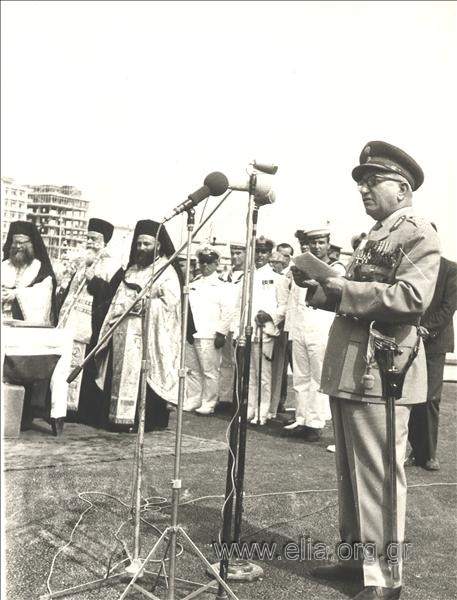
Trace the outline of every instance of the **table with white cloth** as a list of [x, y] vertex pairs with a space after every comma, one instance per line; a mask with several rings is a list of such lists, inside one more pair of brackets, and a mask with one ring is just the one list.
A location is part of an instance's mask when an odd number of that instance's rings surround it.
[[52, 327], [36, 326], [20, 321], [11, 320], [3, 322], [3, 331], [1, 349], [1, 361], [3, 372], [3, 381], [19, 385], [28, 385], [37, 381], [49, 380], [51, 393], [50, 410], [49, 416], [51, 420], [63, 419], [67, 412], [67, 402], [68, 384], [66, 380], [70, 372], [72, 345], [72, 338], [68, 330]]

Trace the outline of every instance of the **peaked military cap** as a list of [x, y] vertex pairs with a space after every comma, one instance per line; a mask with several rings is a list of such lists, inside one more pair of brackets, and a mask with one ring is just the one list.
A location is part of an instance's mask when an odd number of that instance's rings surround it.
[[245, 251], [246, 247], [245, 243], [237, 242], [230, 242], [230, 250], [241, 250]]
[[397, 147], [382, 141], [371, 141], [365, 145], [360, 155], [359, 162], [359, 166], [355, 167], [352, 172], [353, 179], [358, 182], [362, 179], [365, 172], [370, 169], [378, 170], [398, 174], [407, 180], [413, 191], [417, 190], [422, 184], [424, 180], [424, 174], [421, 168], [414, 159], [401, 149]]
[[305, 230], [296, 230], [295, 234], [294, 235], [299, 241], [306, 240]]
[[196, 249], [196, 255], [198, 260], [201, 256], [205, 257], [209, 260], [214, 261], [220, 258], [220, 253], [214, 246], [207, 244], [208, 245], [203, 245]]
[[304, 233], [304, 237], [307, 239], [318, 237], [325, 237], [330, 236], [330, 231], [329, 229], [325, 227], [320, 227], [322, 228], [306, 230], [302, 233]]
[[256, 239], [256, 247], [255, 245], [256, 250], [262, 250], [270, 252], [272, 251], [275, 245], [275, 243], [270, 239], [265, 238], [264, 236], [260, 236], [260, 237]]

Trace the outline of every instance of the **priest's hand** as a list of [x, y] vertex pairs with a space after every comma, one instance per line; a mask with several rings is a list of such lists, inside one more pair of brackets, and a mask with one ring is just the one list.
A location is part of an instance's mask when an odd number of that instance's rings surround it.
[[85, 277], [87, 281], [91, 281], [94, 278], [95, 274], [95, 269], [93, 265], [86, 267], [85, 272]]
[[16, 289], [12, 288], [9, 288], [2, 286], [2, 302], [13, 302], [16, 297]]

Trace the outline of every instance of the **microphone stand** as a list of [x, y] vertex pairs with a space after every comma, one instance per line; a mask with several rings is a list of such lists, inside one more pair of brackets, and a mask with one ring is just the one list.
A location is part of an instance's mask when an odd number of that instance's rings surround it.
[[[187, 211], [187, 227], [188, 231], [185, 278], [183, 295], [181, 340], [178, 396], [174, 470], [174, 474], [172, 482], [172, 498], [171, 525], [165, 529], [144, 560], [138, 560], [137, 569], [135, 574], [118, 600], [123, 600], [132, 587], [149, 597], [157, 598], [135, 582], [140, 577], [146, 564], [156, 553], [162, 540], [167, 540], [165, 553], [161, 560], [162, 566], [169, 552], [169, 567], [167, 600], [175, 600], [176, 582], [176, 558], [177, 538], [179, 533], [213, 575], [227, 594], [234, 600], [239, 600], [224, 580], [213, 569], [210, 563], [185, 531], [178, 523], [179, 500], [182, 483], [180, 476], [181, 462], [182, 438], [183, 407], [185, 398], [187, 369], [186, 368], [186, 344], [189, 304], [189, 282], [190, 274], [192, 233], [195, 221], [195, 211], [192, 207]], [[185, 597], [190, 599], [204, 592], [216, 592], [216, 588], [212, 581], [205, 584], [196, 583], [185, 580], [178, 580], [200, 588]], [[139, 510], [139, 501], [137, 495], [137, 506]], [[157, 577], [161, 576], [160, 572]]]
[[[230, 423], [228, 465], [227, 463], [226, 490], [223, 508], [223, 519], [221, 544], [222, 548], [240, 541], [240, 536], [243, 505], [248, 402], [252, 337], [252, 304], [255, 263], [255, 245], [257, 229], [258, 207], [255, 203], [255, 190], [257, 179], [255, 172], [250, 175], [249, 198], [246, 239], [246, 249], [239, 328], [239, 338], [236, 348], [232, 419]], [[258, 566], [245, 560], [232, 560], [230, 578], [241, 581], [251, 581], [262, 576], [264, 571]], [[224, 552], [219, 565], [219, 575], [225, 582], [229, 576], [229, 563], [228, 554]], [[223, 600], [227, 597], [221, 584], [218, 591], [217, 600]], [[233, 513], [234, 497], [235, 495], [235, 510]], [[232, 536], [232, 524], [234, 520], [234, 528]]]
[[[148, 353], [150, 321], [151, 317], [150, 306], [151, 298], [147, 300], [142, 322], [142, 358], [140, 380], [139, 422], [135, 452], [135, 468], [133, 500], [134, 526], [134, 545], [133, 558], [129, 557], [131, 562], [122, 573], [108, 574], [103, 578], [40, 596], [40, 600], [47, 600], [90, 589], [99, 588], [103, 585], [110, 585], [129, 576], [133, 576], [118, 600], [123, 600], [132, 588], [150, 598], [159, 599], [135, 581], [144, 575], [145, 566], [153, 557], [162, 541], [166, 540], [165, 556], [170, 550], [170, 574], [161, 574], [161, 570], [155, 576], [165, 578], [168, 585], [167, 600], [175, 600], [175, 581], [179, 581], [199, 588], [185, 598], [192, 598], [204, 592], [217, 592], [213, 582], [203, 584], [176, 578], [176, 546], [178, 533], [182, 535], [186, 541], [229, 596], [234, 600], [239, 599], [214, 569], [206, 558], [178, 523], [179, 491], [181, 487], [180, 472], [182, 441], [182, 425], [186, 380], [185, 356], [188, 316], [189, 277], [191, 258], [191, 241], [204, 226], [230, 194], [231, 189], [222, 199], [204, 221], [200, 223], [192, 236], [195, 211], [191, 208], [187, 209], [188, 221], [188, 238], [157, 272], [153, 273], [143, 289], [102, 338], [81, 364], [74, 369], [67, 379], [68, 384], [75, 379], [88, 361], [110, 340], [115, 330], [138, 303], [150, 290], [153, 284], [184, 248], [187, 248], [185, 281], [183, 295], [180, 360], [175, 451], [174, 476], [172, 483], [172, 524], [166, 528], [143, 561], [140, 556], [141, 493], [143, 462], [145, 411], [146, 405], [147, 374], [149, 363]], [[163, 569], [165, 559], [164, 555], [161, 561]]]

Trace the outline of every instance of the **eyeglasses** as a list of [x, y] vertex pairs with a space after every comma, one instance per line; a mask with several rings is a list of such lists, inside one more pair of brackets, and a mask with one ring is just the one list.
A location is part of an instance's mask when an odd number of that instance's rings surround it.
[[371, 189], [380, 183], [384, 181], [395, 181], [399, 183], [405, 183], [407, 182], [396, 178], [387, 177], [378, 175], [371, 175], [357, 182], [358, 188], [367, 187]]

